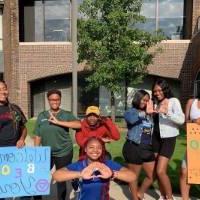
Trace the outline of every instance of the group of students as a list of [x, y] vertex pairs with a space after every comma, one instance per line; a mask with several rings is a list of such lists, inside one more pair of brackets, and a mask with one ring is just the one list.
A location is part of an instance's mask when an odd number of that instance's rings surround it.
[[[109, 199], [109, 186], [110, 180], [118, 179], [129, 183], [132, 199], [136, 200], [140, 200], [144, 199], [144, 194], [156, 178], [158, 181], [161, 194], [160, 200], [164, 199], [173, 200], [172, 189], [169, 177], [167, 173], [168, 164], [175, 148], [176, 138], [179, 134], [179, 128], [186, 121], [191, 121], [200, 124], [200, 98], [188, 100], [185, 116], [182, 110], [179, 100], [174, 97], [168, 84], [163, 78], [155, 81], [152, 87], [152, 97], [144, 90], [138, 90], [134, 95], [131, 108], [125, 112], [124, 116], [128, 130], [125, 143], [122, 150], [122, 153], [126, 162], [126, 167], [122, 166], [118, 163], [112, 161], [110, 153], [106, 151], [105, 143], [120, 139], [120, 134], [116, 126], [109, 117], [101, 117], [99, 108], [95, 106], [91, 106], [87, 108], [85, 118], [81, 121], [75, 118], [72, 113], [64, 110], [60, 108], [62, 96], [60, 90], [51, 90], [47, 93], [47, 97], [49, 104], [49, 110], [41, 112], [37, 119], [34, 134], [34, 146], [51, 146], [51, 169], [55, 164], [56, 170], [53, 174], [53, 179], [57, 181], [57, 199], [62, 200], [66, 199], [66, 180], [75, 180], [80, 190], [77, 200]], [[26, 130], [25, 126], [26, 120], [21, 110], [18, 106], [9, 103], [8, 98], [8, 90], [5, 82], [0, 81], [0, 147], [7, 146], [12, 146], [23, 147], [25, 144]], [[185, 159], [182, 165], [180, 184], [183, 200], [189, 199], [189, 186], [187, 183], [187, 167]], [[75, 138], [77, 143], [80, 147], [79, 158], [78, 162], [72, 163], [73, 153], [73, 144], [69, 132], [69, 128], [76, 129]], [[143, 167], [146, 175], [140, 187], [138, 187], [138, 178]], [[42, 199], [41, 195], [32, 197], [37, 200]], [[12, 126], [14, 120], [16, 125]], [[25, 200], [25, 197], [20, 198]]]
[[[58, 170], [71, 164], [73, 156], [73, 144], [69, 132], [69, 128], [76, 129], [75, 139], [80, 148], [79, 156], [80, 160], [85, 157], [85, 144], [89, 138], [94, 137], [101, 138], [104, 143], [113, 140], [117, 140], [120, 138], [120, 134], [116, 126], [110, 118], [101, 117], [99, 108], [95, 106], [89, 106], [86, 111], [86, 117], [81, 121], [76, 119], [71, 112], [66, 111], [60, 108], [61, 102], [61, 92], [58, 90], [51, 90], [47, 93], [47, 97], [49, 104], [50, 109], [39, 114], [36, 122], [34, 134], [35, 134], [34, 141], [34, 145], [37, 146], [41, 145], [44, 146], [51, 146], [51, 169], [55, 164], [56, 170]], [[57, 198], [60, 200], [64, 200], [66, 197], [66, 181], [59, 181], [57, 185]], [[34, 199], [41, 199], [41, 196], [35, 196]], [[85, 199], [82, 196], [81, 199]], [[99, 199], [99, 197], [96, 198]]]

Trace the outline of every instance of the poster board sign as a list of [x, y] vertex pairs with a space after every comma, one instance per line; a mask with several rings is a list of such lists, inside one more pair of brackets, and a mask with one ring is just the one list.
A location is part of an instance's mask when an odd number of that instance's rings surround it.
[[15, 147], [1, 147], [0, 150], [0, 198], [15, 197], [24, 196], [45, 195], [49, 194], [50, 190], [50, 147], [25, 147], [19, 149]]
[[188, 174], [188, 183], [195, 184], [200, 184], [200, 125], [198, 125], [195, 123], [187, 123], [187, 156]]

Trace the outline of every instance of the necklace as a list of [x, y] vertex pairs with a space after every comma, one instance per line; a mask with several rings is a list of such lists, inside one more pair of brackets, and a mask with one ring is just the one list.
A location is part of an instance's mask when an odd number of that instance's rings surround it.
[[56, 116], [60, 111], [60, 109], [56, 111], [49, 110], [49, 114], [54, 116], [55, 118]]

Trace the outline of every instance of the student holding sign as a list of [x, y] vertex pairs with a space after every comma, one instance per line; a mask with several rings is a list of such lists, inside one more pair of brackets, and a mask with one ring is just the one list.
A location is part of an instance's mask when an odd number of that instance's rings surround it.
[[134, 181], [136, 177], [134, 173], [126, 168], [115, 162], [111, 160], [107, 160], [105, 157], [105, 145], [103, 141], [99, 138], [95, 137], [91, 137], [85, 142], [84, 147], [84, 155], [81, 160], [66, 166], [67, 167], [57, 170], [53, 175], [53, 179], [59, 182], [74, 179], [79, 179], [80, 194], [79, 195], [78, 200], [105, 200], [109, 199], [109, 184], [112, 179], [118, 179], [129, 183]]
[[4, 81], [0, 81], [0, 147], [8, 146], [12, 146], [23, 147], [25, 144], [25, 140], [27, 133], [26, 126], [25, 128], [26, 119], [22, 111], [17, 105], [13, 104], [8, 101], [8, 91], [6, 83]]
[[[0, 147], [16, 146], [16, 147], [20, 148], [24, 146], [25, 144], [25, 139], [27, 134], [27, 130], [25, 126], [26, 120], [26, 119], [21, 109], [16, 105], [9, 102], [8, 97], [8, 90], [7, 86], [5, 82], [1, 80], [0, 83]], [[3, 200], [3, 198], [0, 199]]]
[[[73, 146], [72, 141], [69, 134], [69, 128], [75, 127], [80, 127], [80, 122], [76, 120], [72, 113], [64, 110], [60, 108], [61, 102], [61, 92], [58, 90], [51, 90], [47, 92], [47, 96], [50, 108], [49, 110], [41, 112], [37, 119], [35, 130], [35, 138], [34, 143], [36, 147], [40, 145], [45, 146], [51, 146], [51, 168], [55, 164], [56, 169], [59, 169], [71, 163], [73, 155]], [[66, 196], [66, 182], [61, 182], [57, 184], [57, 198], [60, 200], [65, 200]], [[63, 121], [68, 121], [72, 124], [68, 128], [58, 125], [51, 123], [50, 116], [55, 116], [58, 120]]]
[[183, 124], [185, 120], [185, 117], [181, 107], [181, 105], [178, 99], [174, 98], [170, 88], [167, 82], [163, 79], [159, 79], [153, 84], [152, 91], [152, 95], [154, 102], [154, 122], [153, 143], [153, 147], [156, 157], [157, 162], [156, 163], [156, 172], [159, 182], [159, 184], [162, 196], [161, 195], [160, 200], [163, 199], [173, 200], [171, 184], [170, 180], [168, 176], [167, 171], [168, 164], [172, 155], [174, 151], [176, 142], [176, 138], [179, 134], [179, 126]]
[[[200, 93], [199, 93], [196, 98], [189, 99], [186, 105], [185, 113], [185, 117], [186, 123], [198, 123], [196, 124], [200, 125]], [[188, 200], [189, 198], [190, 184], [188, 184], [187, 175], [187, 159], [186, 154], [185, 152], [185, 157], [183, 161], [182, 161], [180, 177], [180, 187], [182, 198], [184, 200]]]
[[135, 94], [133, 98], [132, 104], [132, 108], [126, 111], [124, 115], [125, 120], [127, 124], [128, 131], [126, 141], [123, 147], [123, 155], [128, 165], [128, 168], [136, 174], [137, 180], [141, 170], [143, 168], [146, 174], [146, 177], [138, 191], [137, 181], [133, 182], [129, 185], [131, 190], [133, 200], [139, 200], [144, 198], [144, 194], [149, 187], [153, 182], [153, 178], [155, 163], [155, 158], [152, 146], [153, 121], [151, 114], [150, 115], [146, 112], [147, 104], [150, 99], [150, 95], [146, 91], [142, 90], [138, 90]]

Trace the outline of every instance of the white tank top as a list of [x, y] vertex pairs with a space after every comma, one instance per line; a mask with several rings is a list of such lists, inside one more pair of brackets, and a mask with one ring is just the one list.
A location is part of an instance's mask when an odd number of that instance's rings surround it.
[[190, 119], [193, 120], [199, 118], [200, 118], [200, 108], [198, 108], [198, 99], [194, 99], [194, 100], [191, 106], [190, 113]]

